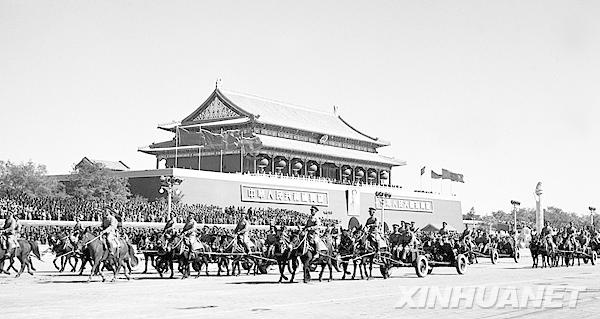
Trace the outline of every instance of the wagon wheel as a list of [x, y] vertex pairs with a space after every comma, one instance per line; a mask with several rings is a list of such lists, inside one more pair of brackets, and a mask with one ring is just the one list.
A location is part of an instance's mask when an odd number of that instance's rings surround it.
[[515, 263], [518, 263], [520, 259], [520, 251], [518, 250], [516, 250], [514, 256], [513, 256]]
[[594, 251], [592, 251], [591, 257], [590, 261], [591, 259], [591, 264], [594, 265], [596, 264], [597, 258], [597, 253]]
[[418, 255], [416, 260], [415, 263], [415, 270], [418, 277], [423, 277], [427, 276], [428, 272], [428, 262], [426, 257], [422, 255]]
[[460, 274], [464, 274], [466, 270], [467, 261], [466, 257], [462, 254], [459, 254], [456, 259], [456, 269], [459, 275]]
[[498, 251], [495, 249], [491, 249], [490, 256], [490, 257], [492, 264], [496, 264], [498, 260], [499, 256]]

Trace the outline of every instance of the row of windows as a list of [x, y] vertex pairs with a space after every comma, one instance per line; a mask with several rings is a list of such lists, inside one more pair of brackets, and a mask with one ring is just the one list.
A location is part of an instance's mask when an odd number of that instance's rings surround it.
[[284, 129], [282, 130], [276, 130], [270, 129], [263, 127], [257, 127], [254, 129], [255, 133], [279, 137], [301, 141], [305, 142], [316, 143], [321, 143], [325, 145], [350, 149], [368, 152], [376, 152], [374, 147], [369, 147], [359, 144], [342, 141], [337, 137], [330, 137], [326, 140], [321, 141], [317, 138], [322, 136], [317, 134], [311, 134], [315, 137], [306, 136], [308, 135], [298, 134], [296, 131], [292, 132]]

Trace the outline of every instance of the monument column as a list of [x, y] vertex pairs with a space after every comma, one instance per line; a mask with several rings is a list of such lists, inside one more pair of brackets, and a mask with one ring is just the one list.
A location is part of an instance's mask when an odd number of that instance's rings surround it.
[[544, 214], [543, 210], [541, 206], [541, 196], [543, 192], [541, 187], [542, 183], [538, 182], [535, 189], [536, 207], [536, 231], [541, 234], [541, 231], [544, 226]]

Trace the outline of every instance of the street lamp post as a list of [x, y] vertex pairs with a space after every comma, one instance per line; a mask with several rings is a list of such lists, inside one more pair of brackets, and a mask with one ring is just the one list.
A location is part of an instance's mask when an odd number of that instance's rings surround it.
[[589, 207], [590, 213], [590, 218], [591, 228], [594, 229], [594, 214], [596, 210], [596, 209], [597, 208], [589, 206], [591, 207]]
[[[160, 176], [160, 184], [159, 193], [167, 192], [167, 201], [168, 207], [167, 216], [167, 220], [171, 220], [172, 210], [172, 195], [174, 190], [174, 186], [180, 185], [183, 181], [182, 179], [171, 176]], [[174, 193], [179, 194], [179, 190], [177, 188]]]
[[377, 192], [375, 193], [376, 199], [380, 203], [381, 207], [381, 220], [382, 218], [381, 225], [383, 232], [381, 233], [385, 234], [385, 199], [387, 198], [391, 198], [391, 194], [386, 192]]
[[513, 200], [511, 200], [511, 204], [513, 205], [514, 219], [514, 228], [513, 233], [514, 231], [513, 238], [514, 236], [515, 249], [517, 249], [517, 215], [516, 217], [517, 211], [517, 207], [520, 206], [520, 202]]

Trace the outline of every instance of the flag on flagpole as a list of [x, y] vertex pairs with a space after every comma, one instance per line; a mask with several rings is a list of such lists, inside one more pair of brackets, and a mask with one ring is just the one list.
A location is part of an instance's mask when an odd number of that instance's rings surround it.
[[431, 171], [431, 178], [434, 179], [441, 179], [442, 177], [442, 175], [435, 173], [432, 169]]
[[449, 179], [452, 181], [464, 183], [464, 176], [461, 174], [455, 173], [445, 169], [442, 169], [442, 179]]
[[206, 141], [206, 140], [203, 133], [199, 131], [200, 132], [191, 131], [185, 128], [180, 128], [179, 131], [179, 145], [182, 146], [194, 146], [199, 145], [197, 146], [205, 145]]
[[442, 179], [451, 179], [451, 174], [452, 174], [449, 170], [443, 169], [442, 170]]

